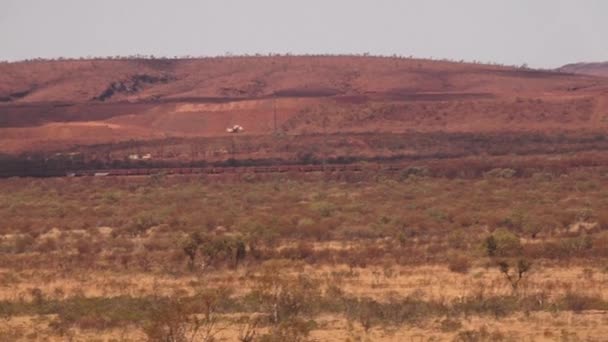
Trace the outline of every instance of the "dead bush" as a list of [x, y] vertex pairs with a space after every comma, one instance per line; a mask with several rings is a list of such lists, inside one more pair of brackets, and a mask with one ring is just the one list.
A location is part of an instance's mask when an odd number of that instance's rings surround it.
[[442, 320], [440, 324], [440, 330], [445, 333], [449, 332], [453, 332], [458, 330], [462, 327], [462, 323], [459, 321], [453, 319], [447, 318], [443, 320]]
[[312, 244], [304, 241], [300, 241], [302, 242], [298, 242], [297, 246], [293, 247], [284, 248], [279, 252], [279, 256], [282, 258], [294, 260], [308, 260], [312, 261], [315, 254], [315, 252]]
[[460, 255], [455, 255], [451, 256], [448, 265], [448, 269], [453, 272], [465, 274], [468, 273], [471, 267], [471, 263], [470, 259], [466, 256], [462, 255], [458, 254]]
[[50, 253], [57, 250], [58, 246], [57, 240], [54, 238], [47, 238], [42, 241], [38, 244], [37, 251], [41, 253]]
[[90, 255], [97, 254], [101, 252], [101, 247], [99, 243], [96, 243], [89, 238], [82, 237], [77, 240], [75, 244], [75, 247], [79, 255]]
[[18, 254], [24, 253], [30, 251], [31, 247], [33, 246], [35, 242], [35, 238], [29, 234], [24, 234], [26, 235], [21, 235], [16, 238], [14, 242], [14, 252]]
[[462, 229], [453, 229], [449, 234], [447, 239], [449, 247], [453, 249], [464, 249], [468, 247], [468, 243], [467, 239], [470, 234], [468, 234]]
[[576, 312], [580, 312], [588, 310], [599, 310], [603, 311], [608, 310], [608, 302], [604, 301], [601, 297], [596, 297], [569, 292], [559, 301], [559, 305], [562, 310], [567, 310]]
[[316, 309], [316, 305], [321, 294], [317, 283], [313, 280], [303, 275], [296, 278], [281, 276], [281, 272], [277, 263], [271, 263], [266, 265], [252, 292], [252, 296], [260, 303], [263, 309], [268, 315], [271, 322], [276, 325], [294, 318], [299, 318], [305, 315], [311, 315]]
[[214, 290], [200, 292], [192, 299], [187, 301], [179, 298], [169, 299], [168, 302], [159, 304], [151, 310], [150, 319], [144, 323], [143, 330], [147, 337], [150, 341], [167, 342], [182, 342], [193, 341], [210, 342], [215, 341], [215, 336], [225, 328], [220, 325], [220, 320], [217, 311], [217, 304], [221, 299], [222, 293]]
[[453, 340], [455, 342], [485, 342], [504, 341], [506, 338], [502, 332], [498, 331], [490, 332], [484, 327], [477, 330], [467, 330], [459, 332]]
[[260, 336], [258, 340], [260, 342], [287, 342], [285, 341], [301, 342], [308, 341], [308, 337], [310, 333], [317, 325], [313, 320], [306, 320], [299, 318], [290, 318], [271, 328], [269, 333]]

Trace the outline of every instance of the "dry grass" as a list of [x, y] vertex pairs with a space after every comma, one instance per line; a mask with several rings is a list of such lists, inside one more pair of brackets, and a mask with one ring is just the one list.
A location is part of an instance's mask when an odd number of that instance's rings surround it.
[[[274, 179], [224, 183], [185, 177], [90, 179], [0, 179], [0, 213], [2, 217], [0, 247], [0, 319], [4, 319], [1, 334], [10, 340], [29, 339], [64, 340], [71, 335], [78, 340], [144, 340], [160, 332], [150, 326], [191, 327], [193, 317], [213, 317], [218, 340], [236, 340], [246, 318], [258, 317], [261, 323], [255, 327], [259, 338], [306, 339], [341, 341], [425, 339], [452, 340], [534, 340], [579, 339], [600, 340], [607, 333], [608, 287], [606, 217], [603, 209], [608, 202], [606, 173], [597, 169], [580, 169], [558, 177], [509, 178], [503, 169], [481, 178], [465, 179], [429, 178], [422, 176], [356, 181]], [[518, 260], [529, 260], [532, 266], [515, 288], [499, 269], [500, 261], [515, 265]], [[194, 262], [191, 268], [187, 251], [192, 251]]]

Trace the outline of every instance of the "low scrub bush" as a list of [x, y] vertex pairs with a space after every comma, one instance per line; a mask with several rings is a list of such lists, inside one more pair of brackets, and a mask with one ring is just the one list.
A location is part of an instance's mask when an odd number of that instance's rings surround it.
[[608, 310], [608, 302], [599, 297], [596, 297], [569, 292], [563, 297], [558, 301], [558, 307], [563, 310], [567, 310], [571, 311], [578, 312], [589, 310], [599, 310], [604, 311]]
[[536, 244], [525, 246], [525, 253], [530, 256], [535, 257], [540, 257], [552, 259], [567, 259], [575, 257], [585, 257], [591, 255], [598, 256], [602, 256], [602, 248], [589, 236], [586, 235], [572, 238], [565, 238], [555, 241], [551, 241], [540, 244]]
[[270, 328], [270, 331], [266, 334], [258, 336], [260, 337], [255, 341], [264, 342], [287, 342], [285, 341], [301, 342], [308, 341], [308, 337], [311, 331], [317, 327], [315, 320], [306, 320], [299, 318], [290, 318], [290, 319], [283, 321], [279, 324]]
[[491, 170], [484, 173], [484, 176], [488, 178], [503, 178], [507, 179], [511, 178], [515, 176], [517, 172], [515, 170], [508, 168], [496, 168]]
[[488, 342], [503, 341], [507, 340], [506, 336], [502, 332], [498, 331], [490, 332], [484, 327], [474, 330], [468, 330], [460, 331], [453, 340], [455, 342]]
[[476, 314], [477, 315], [491, 315], [497, 318], [503, 317], [513, 313], [519, 309], [520, 299], [515, 296], [504, 296], [488, 297], [478, 296], [476, 297], [470, 297], [453, 304], [453, 310], [460, 312], [466, 315]]
[[300, 318], [304, 316], [311, 317], [318, 309], [318, 305], [321, 294], [318, 284], [313, 280], [305, 276], [300, 276], [296, 278], [292, 278], [285, 276], [281, 276], [280, 264], [272, 262], [266, 265], [250, 296], [252, 303], [256, 303], [256, 310], [265, 312], [271, 323], [275, 325], [294, 319]]
[[453, 272], [465, 274], [468, 273], [471, 267], [471, 263], [470, 259], [466, 256], [458, 254], [459, 255], [452, 255], [449, 260], [448, 265], [448, 269]]

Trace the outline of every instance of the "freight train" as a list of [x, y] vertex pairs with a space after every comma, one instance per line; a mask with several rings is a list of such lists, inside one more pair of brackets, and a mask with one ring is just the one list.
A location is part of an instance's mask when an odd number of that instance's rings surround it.
[[356, 165], [353, 164], [349, 165], [292, 165], [270, 166], [232, 167], [190, 167], [168, 168], [144, 168], [122, 169], [90, 170], [69, 171], [65, 176], [72, 177], [94, 176], [98, 177], [113, 176], [143, 176], [157, 174], [178, 175], [201, 174], [240, 174], [263, 173], [314, 172], [350, 172], [373, 171], [397, 171], [403, 168], [403, 166], [397, 165], [388, 165], [374, 164]]

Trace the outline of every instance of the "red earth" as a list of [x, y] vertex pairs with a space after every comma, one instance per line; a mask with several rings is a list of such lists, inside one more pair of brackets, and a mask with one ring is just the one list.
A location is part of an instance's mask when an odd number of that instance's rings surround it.
[[279, 133], [290, 137], [321, 133], [343, 135], [367, 133], [381, 134], [430, 133], [488, 133], [539, 132], [549, 134], [560, 132], [608, 132], [608, 78], [573, 73], [580, 71], [569, 68], [552, 71], [534, 70], [500, 66], [400, 58], [341, 56], [273, 56], [269, 57], [233, 57], [190, 59], [113, 59], [33, 61], [0, 64], [0, 153], [11, 154], [39, 151], [62, 151], [85, 146], [131, 141], [161, 141], [174, 138], [229, 138], [226, 128], [236, 124], [245, 127], [242, 136], [261, 137]]

